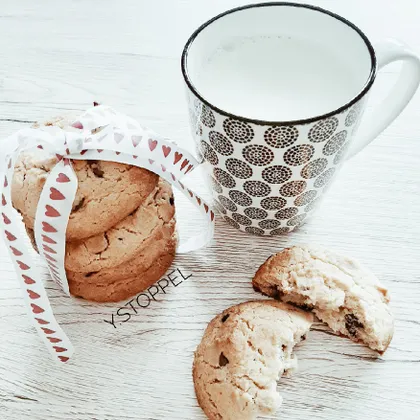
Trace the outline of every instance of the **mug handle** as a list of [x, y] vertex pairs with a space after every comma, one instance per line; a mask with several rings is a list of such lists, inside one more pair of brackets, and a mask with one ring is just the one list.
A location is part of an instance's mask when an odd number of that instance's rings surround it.
[[420, 80], [420, 58], [405, 45], [395, 40], [386, 40], [379, 43], [375, 46], [378, 67], [378, 71], [387, 65], [395, 61], [403, 61], [403, 63], [399, 77], [397, 81], [379, 109], [375, 110], [370, 118], [372, 122], [370, 126], [361, 134], [360, 139], [354, 147], [350, 149], [347, 159], [353, 157], [370, 143], [397, 118], [402, 111], [408, 104], [419, 86]]

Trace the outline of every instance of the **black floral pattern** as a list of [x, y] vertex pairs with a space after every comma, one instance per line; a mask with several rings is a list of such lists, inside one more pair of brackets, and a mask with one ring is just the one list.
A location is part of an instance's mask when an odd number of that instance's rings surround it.
[[317, 195], [317, 191], [315, 190], [311, 190], [306, 192], [305, 192], [300, 195], [295, 199], [294, 204], [299, 207], [304, 206], [310, 203], [310, 202], [314, 200]]
[[289, 219], [295, 216], [298, 212], [298, 208], [294, 207], [289, 207], [281, 210], [276, 213], [275, 216], [277, 219], [284, 220]]
[[219, 163], [219, 159], [217, 155], [211, 146], [203, 140], [202, 139], [200, 143], [201, 145], [201, 151], [204, 158], [210, 163], [214, 166], [218, 164]]
[[350, 110], [346, 117], [345, 121], [345, 125], [346, 127], [350, 127], [354, 125], [358, 119], [362, 110], [363, 103], [360, 101], [354, 105]]
[[329, 156], [337, 152], [344, 144], [346, 140], [347, 136], [347, 132], [348, 131], [344, 130], [338, 133], [333, 137], [324, 145], [323, 150], [323, 154], [327, 156]]
[[319, 158], [310, 162], [302, 168], [301, 172], [301, 176], [306, 179], [310, 179], [315, 177], [322, 173], [328, 164], [328, 160], [325, 158]]
[[286, 205], [287, 201], [284, 198], [280, 197], [270, 197], [263, 199], [261, 202], [261, 206], [265, 209], [270, 211], [274, 210], [278, 210], [282, 208]]
[[262, 172], [262, 176], [265, 181], [271, 184], [279, 184], [283, 183], [287, 181], [291, 178], [292, 174], [292, 170], [288, 167], [279, 165], [274, 165], [276, 166], [272, 166], [265, 168]]
[[290, 228], [284, 227], [280, 227], [282, 228], [275, 229], [270, 232], [271, 237], [272, 236], [275, 236], [289, 233], [290, 232]]
[[320, 188], [323, 187], [328, 184], [331, 180], [335, 172], [335, 168], [331, 168], [329, 169], [320, 175], [318, 177], [315, 181], [314, 185], [316, 188]]
[[290, 226], [298, 226], [303, 223], [303, 222], [307, 215], [308, 214], [304, 213], [296, 216], [288, 220], [287, 225]]
[[237, 210], [237, 206], [232, 201], [225, 197], [221, 195], [219, 195], [218, 198], [219, 201], [224, 208], [232, 212], [236, 212]]
[[229, 191], [229, 197], [237, 204], [244, 207], [246, 206], [250, 206], [252, 203], [252, 199], [245, 193], [241, 191], [236, 190], [233, 190]]
[[223, 190], [219, 183], [212, 177], [210, 177], [211, 183], [214, 190], [216, 192], [219, 194], [220, 194], [224, 191]]
[[206, 105], [202, 104], [201, 112], [200, 116], [200, 120], [202, 124], [209, 128], [213, 128], [215, 126], [216, 120], [212, 110]]
[[264, 139], [267, 144], [272, 147], [277, 148], [285, 148], [290, 146], [295, 143], [299, 136], [299, 132], [297, 128], [293, 126], [274, 126], [276, 127], [271, 127], [266, 130], [264, 134]]
[[306, 163], [311, 159], [314, 154], [315, 150], [313, 146], [308, 144], [299, 145], [293, 146], [287, 150], [284, 154], [284, 162], [291, 166], [298, 166], [302, 165]]
[[228, 224], [237, 229], [240, 229], [240, 227], [239, 223], [238, 223], [229, 217], [228, 216], [224, 216], [224, 219]]
[[260, 236], [264, 235], [264, 230], [256, 227], [248, 226], [250, 227], [246, 227], [245, 230], [246, 232], [254, 235], [258, 235]]
[[277, 220], [271, 219], [265, 219], [267, 220], [262, 220], [262, 221], [258, 223], [261, 228], [266, 229], [274, 229], [280, 226], [281, 222]]
[[213, 147], [215, 151], [224, 156], [231, 156], [234, 151], [234, 149], [229, 139], [228, 139], [222, 134], [218, 132], [214, 131], [210, 131], [209, 134], [210, 143]]
[[305, 190], [306, 186], [306, 182], [304, 181], [292, 181], [285, 183], [280, 189], [280, 194], [284, 197], [291, 197], [296, 196], [300, 194]]
[[245, 147], [242, 152], [244, 159], [251, 164], [257, 166], [265, 166], [271, 163], [274, 158], [274, 154], [271, 149], [265, 146], [252, 144]]
[[223, 170], [219, 168], [214, 168], [213, 172], [214, 176], [216, 179], [223, 187], [228, 188], [233, 188], [237, 185], [233, 177]]
[[259, 220], [264, 219], [268, 217], [268, 215], [267, 211], [264, 210], [256, 207], [249, 207], [244, 210], [245, 215], [250, 218], [255, 220]]
[[238, 143], [247, 143], [251, 141], [254, 137], [254, 131], [252, 126], [242, 121], [236, 120], [230, 118], [224, 119], [223, 126], [225, 132], [230, 139]]
[[252, 224], [252, 221], [247, 217], [243, 215], [237, 213], [233, 213], [232, 216], [233, 219], [240, 224], [246, 226], [248, 226]]
[[253, 171], [251, 167], [246, 163], [242, 161], [235, 158], [230, 158], [226, 160], [225, 164], [226, 168], [231, 174], [237, 178], [242, 179], [247, 179], [252, 177], [253, 173]]
[[339, 122], [336, 117], [332, 117], [326, 120], [322, 120], [317, 123], [309, 130], [308, 137], [310, 141], [316, 143], [323, 142], [329, 139], [334, 133], [338, 126]]
[[254, 197], [264, 197], [270, 194], [271, 190], [270, 186], [260, 181], [246, 181], [243, 186], [245, 191], [250, 195]]

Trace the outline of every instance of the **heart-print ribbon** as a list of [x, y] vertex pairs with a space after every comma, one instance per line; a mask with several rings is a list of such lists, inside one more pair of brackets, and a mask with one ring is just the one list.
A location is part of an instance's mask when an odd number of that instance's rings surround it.
[[78, 186], [77, 177], [72, 166], [71, 160], [101, 160], [117, 162], [145, 168], [157, 174], [181, 191], [203, 216], [207, 223], [207, 229], [183, 242], [182, 236], [177, 252], [182, 253], [191, 252], [204, 246], [212, 239], [214, 231], [214, 212], [204, 200], [182, 183], [181, 179], [199, 165], [198, 161], [189, 153], [170, 141], [143, 127], [135, 120], [108, 107], [100, 105], [86, 111], [72, 125], [80, 130], [66, 131], [56, 127], [49, 127], [42, 129], [29, 128], [21, 130], [6, 139], [7, 144], [18, 144], [6, 158], [6, 166], [1, 195], [0, 209], [1, 215], [0, 223], [2, 232], [22, 288], [26, 307], [36, 329], [52, 355], [60, 362], [67, 362], [72, 356], [74, 349], [70, 341], [55, 319], [39, 270], [34, 263], [19, 225], [19, 218], [12, 205], [11, 188], [15, 164], [22, 151], [37, 147], [45, 150], [56, 156], [57, 162], [46, 179], [37, 207], [34, 226], [35, 239], [39, 254], [45, 261], [52, 278], [66, 294], [70, 295], [65, 269], [66, 230]]

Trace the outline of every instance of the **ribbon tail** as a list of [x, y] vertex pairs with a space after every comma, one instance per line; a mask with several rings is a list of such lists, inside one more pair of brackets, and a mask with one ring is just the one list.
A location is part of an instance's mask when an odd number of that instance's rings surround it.
[[66, 232], [69, 219], [78, 186], [78, 180], [68, 159], [62, 159], [57, 163], [48, 176], [40, 196], [37, 208], [35, 220], [35, 237], [39, 253], [45, 260], [52, 278], [63, 290], [70, 297], [69, 287], [66, 274], [65, 267]]
[[1, 214], [3, 219], [1, 225], [1, 231], [15, 268], [22, 290], [25, 304], [28, 314], [41, 338], [55, 360], [62, 362], [68, 362], [74, 351], [73, 347], [68, 338], [55, 319], [45, 288], [43, 284], [39, 270], [35, 265], [28, 250], [25, 240], [21, 233], [19, 225], [20, 222], [16, 212], [12, 205], [11, 194], [11, 188], [15, 163], [20, 152], [16, 151], [12, 156], [7, 158], [6, 163], [7, 167], [3, 185], [4, 185], [1, 197]]
[[201, 232], [181, 243], [178, 247], [177, 251], [179, 254], [192, 252], [206, 246], [212, 239], [214, 235], [215, 223], [215, 216], [214, 212], [208, 204], [202, 198], [192, 191], [184, 186], [180, 181], [175, 185], [200, 212], [206, 219], [208, 224], [207, 231]]

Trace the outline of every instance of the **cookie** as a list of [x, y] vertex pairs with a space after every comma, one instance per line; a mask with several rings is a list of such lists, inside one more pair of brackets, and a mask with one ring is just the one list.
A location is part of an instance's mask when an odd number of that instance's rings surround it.
[[281, 404], [282, 398], [276, 391], [277, 382], [282, 375], [289, 373], [296, 368], [296, 359], [292, 353], [294, 346], [305, 338], [313, 320], [312, 315], [297, 308], [277, 301], [252, 301], [233, 306], [217, 316], [210, 322], [195, 353], [193, 368], [193, 377], [195, 390], [198, 402], [210, 420], [251, 420], [258, 416], [274, 414]]
[[177, 241], [175, 227], [175, 220], [173, 219], [160, 228], [154, 230], [153, 234], [145, 240], [142, 248], [131, 259], [113, 267], [103, 269], [96, 272], [78, 273], [66, 270], [68, 280], [74, 283], [80, 283], [87, 287], [93, 284], [104, 287], [109, 284], [122, 280], [134, 277], [143, 273], [145, 269], [152, 265], [154, 260], [158, 258], [160, 255], [169, 254], [174, 258], [176, 249]]
[[[141, 205], [157, 185], [159, 177], [155, 174], [143, 168], [113, 162], [73, 160], [72, 164], [78, 179], [78, 187], [67, 229], [67, 240], [72, 241], [84, 239], [106, 231], [126, 217]], [[44, 150], [36, 148], [22, 153], [16, 163], [12, 186], [12, 199], [14, 207], [21, 213], [26, 227], [33, 229], [36, 210], [40, 195], [48, 175], [57, 162], [57, 158]], [[62, 117], [35, 126], [47, 128], [53, 125], [72, 131], [78, 131], [71, 124], [71, 119]]]
[[67, 270], [76, 273], [94, 273], [119, 266], [131, 260], [144, 249], [151, 246], [149, 239], [158, 231], [173, 220], [175, 211], [172, 187], [165, 181], [160, 179], [156, 187], [139, 208], [115, 226], [103, 233], [83, 241], [67, 243], [65, 266]]
[[375, 275], [351, 258], [339, 255], [333, 252], [320, 247], [294, 246], [283, 251], [269, 258], [258, 270], [253, 280], [254, 289], [272, 297], [312, 310], [318, 318], [327, 323], [334, 332], [348, 337], [357, 342], [361, 342], [382, 354], [386, 350], [393, 336], [394, 326], [394, 320], [389, 305], [390, 298], [387, 290], [379, 281]]
[[[167, 270], [173, 261], [176, 252], [177, 240], [175, 219], [173, 219], [163, 227], [155, 231], [153, 235], [148, 238], [143, 249], [130, 260], [114, 267], [96, 272], [84, 273], [76, 273], [66, 270], [67, 278], [70, 285], [70, 291], [80, 297], [94, 296], [89, 289], [101, 290], [101, 296], [107, 296], [105, 289], [109, 286], [109, 290], [114, 290], [119, 283], [124, 282], [130, 283], [132, 279], [138, 276], [142, 276], [158, 259], [166, 255], [169, 257], [163, 260], [167, 262]], [[142, 283], [143, 288], [133, 289], [130, 295], [125, 296], [122, 292], [123, 297], [121, 299], [142, 291], [159, 279], [149, 275]], [[33, 230], [27, 228], [27, 232], [33, 247], [38, 253]], [[89, 300], [94, 300], [98, 301], [99, 297]], [[115, 296], [115, 292], [109, 295]], [[123, 290], [128, 289], [123, 287]]]
[[[161, 278], [162, 278], [171, 265], [173, 261], [175, 253], [175, 246], [172, 242], [172, 248], [168, 247], [160, 250], [157, 247], [145, 261], [141, 269], [137, 268], [136, 276], [118, 280], [114, 282], [105, 284], [95, 283], [86, 283], [74, 281], [69, 278], [69, 286], [71, 294], [76, 297], [80, 297], [91, 301], [102, 302], [116, 302], [127, 299], [134, 295], [138, 294], [145, 290]], [[146, 261], [150, 263], [146, 265]]]

